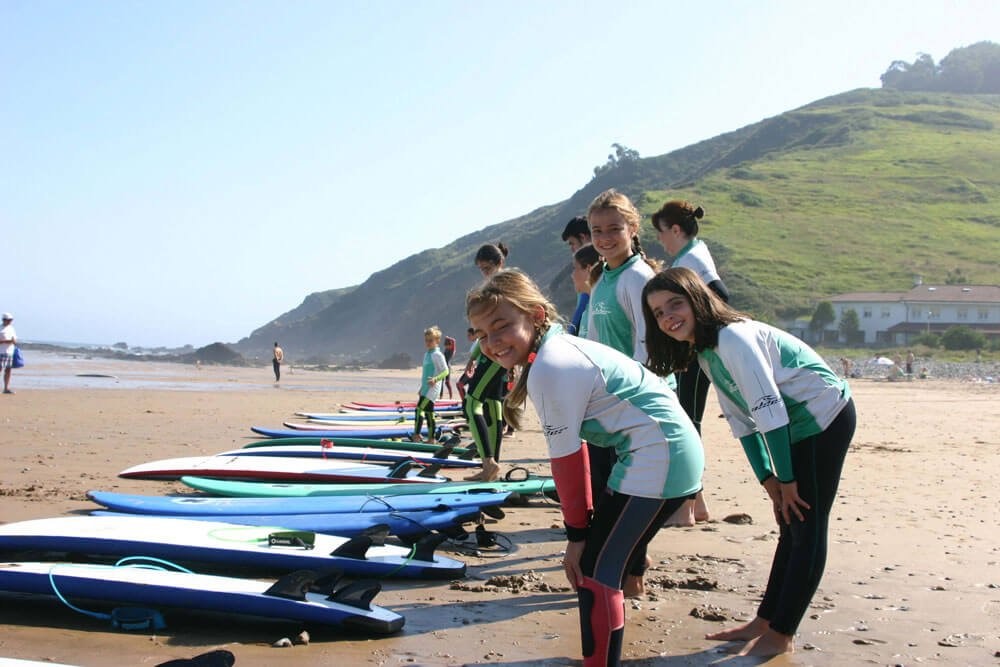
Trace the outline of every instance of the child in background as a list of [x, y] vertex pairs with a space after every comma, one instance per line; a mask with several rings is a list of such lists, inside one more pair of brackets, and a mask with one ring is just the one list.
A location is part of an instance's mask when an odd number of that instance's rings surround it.
[[434, 402], [440, 397], [442, 380], [446, 377], [449, 371], [443, 354], [439, 348], [442, 333], [436, 325], [424, 330], [424, 340], [426, 349], [422, 366], [422, 376], [417, 405], [415, 409], [414, 429], [412, 440], [416, 442], [420, 442], [424, 417], [426, 417], [428, 432], [427, 442], [435, 442], [436, 425], [434, 412], [435, 408]]
[[448, 368], [448, 375], [445, 377], [444, 382], [448, 392], [448, 398], [453, 399], [453, 391], [451, 381], [451, 361], [456, 350], [456, 340], [450, 336], [444, 336], [443, 352], [446, 364]]
[[[652, 224], [664, 249], [672, 259], [671, 267], [684, 267], [692, 269], [725, 302], [729, 302], [729, 291], [719, 275], [713, 258], [706, 244], [698, 238], [699, 220], [705, 216], [703, 208], [682, 200], [673, 200], [665, 203], [652, 217]], [[710, 380], [695, 362], [686, 370], [676, 373], [678, 399], [700, 433]], [[711, 517], [702, 491], [694, 501], [686, 503], [678, 515], [669, 519], [666, 526], [692, 526], [701, 521], [708, 521]]]
[[[623, 585], [629, 564], [639, 558], [663, 521], [700, 487], [703, 457], [699, 436], [665, 381], [615, 349], [563, 333], [554, 307], [527, 276], [516, 270], [503, 270], [467, 296], [467, 313], [486, 355], [512, 372], [519, 367], [517, 382], [506, 399], [507, 419], [517, 425], [519, 417], [516, 410], [530, 396], [543, 427], [568, 539], [563, 563], [566, 577], [577, 592], [585, 667], [620, 664], [625, 619]], [[593, 498], [589, 479], [588, 450], [581, 441], [615, 452], [615, 463], [606, 491]]]
[[825, 566], [830, 516], [844, 461], [856, 427], [855, 409], [847, 382], [832, 371], [818, 354], [796, 337], [733, 310], [691, 269], [672, 268], [659, 273], [643, 289], [643, 307], [648, 329], [649, 367], [659, 375], [687, 369], [695, 360], [714, 382], [720, 405], [736, 438], [740, 440], [755, 475], [770, 498], [780, 532], [767, 584], [754, 620], [740, 626], [706, 636], [710, 639], [745, 642], [740, 655], [768, 656], [793, 651], [795, 633], [820, 582]]
[[[482, 461], [482, 471], [464, 478], [470, 481], [493, 481], [499, 477], [500, 471], [498, 461], [505, 429], [502, 404], [507, 380], [506, 370], [483, 354], [477, 341], [473, 346], [465, 373], [471, 373], [465, 396], [464, 409], [472, 436]], [[475, 257], [475, 263], [484, 277], [488, 278], [504, 267], [509, 250], [502, 242], [497, 242], [480, 246]]]
[[595, 267], [599, 267], [601, 263], [601, 257], [592, 244], [586, 244], [581, 246], [574, 252], [571, 277], [578, 296], [577, 304], [572, 321], [567, 327], [568, 333], [586, 338], [590, 293], [594, 280]]

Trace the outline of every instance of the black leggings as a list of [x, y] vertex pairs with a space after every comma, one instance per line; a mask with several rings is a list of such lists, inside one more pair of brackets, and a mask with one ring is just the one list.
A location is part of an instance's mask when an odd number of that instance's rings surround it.
[[677, 385], [677, 396], [684, 411], [692, 421], [699, 434], [701, 433], [701, 424], [706, 405], [708, 390], [711, 383], [710, 379], [702, 370], [697, 362], [693, 362], [685, 371], [676, 373]]
[[[590, 467], [591, 477], [590, 476], [593, 502], [595, 507], [601, 502], [607, 494], [607, 483], [614, 465], [617, 461], [617, 454], [615, 449], [586, 443]], [[646, 557], [646, 548], [644, 544], [628, 568], [628, 574], [636, 576], [642, 576], [646, 569], [645, 563]]]
[[793, 468], [800, 497], [812, 507], [803, 511], [804, 521], [793, 519], [790, 525], [781, 522], [779, 539], [765, 592], [757, 612], [758, 617], [769, 621], [771, 629], [787, 635], [794, 635], [822, 578], [827, 555], [829, 518], [836, 495], [844, 461], [856, 427], [856, 410], [852, 399], [824, 432], [791, 445]]
[[426, 418], [429, 437], [432, 439], [436, 439], [435, 404], [433, 400], [419, 394], [415, 411], [413, 432], [415, 437], [420, 437], [422, 429], [424, 416]]

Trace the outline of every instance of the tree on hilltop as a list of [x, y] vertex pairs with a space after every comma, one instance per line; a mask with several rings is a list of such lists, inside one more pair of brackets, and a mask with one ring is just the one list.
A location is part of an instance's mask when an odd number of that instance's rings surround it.
[[984, 41], [966, 47], [954, 49], [937, 66], [931, 56], [925, 53], [919, 53], [917, 59], [912, 63], [900, 60], [894, 61], [880, 77], [883, 88], [905, 91], [927, 91], [992, 94], [1000, 93], [1000, 44]]

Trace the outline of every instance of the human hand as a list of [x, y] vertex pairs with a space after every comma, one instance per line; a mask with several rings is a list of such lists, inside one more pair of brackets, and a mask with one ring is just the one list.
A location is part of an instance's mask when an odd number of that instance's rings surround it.
[[811, 509], [811, 506], [799, 496], [797, 489], [797, 482], [793, 481], [786, 483], [780, 483], [780, 508], [782, 517], [786, 523], [791, 523], [791, 516], [794, 515], [800, 521], [804, 521], [804, 516], [801, 509]]
[[577, 590], [578, 586], [583, 580], [582, 570], [580, 568], [580, 562], [586, 541], [580, 541], [578, 542], [568, 542], [563, 560], [563, 565], [566, 577], [573, 589]]

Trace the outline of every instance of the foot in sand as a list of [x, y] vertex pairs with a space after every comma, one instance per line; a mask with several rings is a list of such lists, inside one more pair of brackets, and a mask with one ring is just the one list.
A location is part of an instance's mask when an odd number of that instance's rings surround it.
[[756, 656], [760, 657], [771, 656], [794, 652], [794, 637], [780, 633], [769, 628], [765, 633], [754, 639], [748, 641], [738, 655], [743, 656]]
[[644, 575], [639, 575], [627, 574], [623, 586], [623, 593], [625, 598], [635, 598], [639, 597], [645, 593], [644, 580]]
[[710, 513], [702, 491], [699, 491], [696, 496], [693, 507], [693, 514], [694, 520], [698, 523], [708, 522], [710, 519]]
[[482, 481], [494, 481], [498, 479], [500, 475], [500, 466], [491, 458], [483, 459], [481, 478]]
[[769, 621], [756, 616], [752, 621], [737, 627], [705, 635], [705, 639], [723, 641], [750, 641], [770, 631]]
[[685, 500], [681, 507], [672, 514], [663, 525], [666, 527], [690, 527], [696, 525], [694, 509], [694, 501], [690, 500]]

